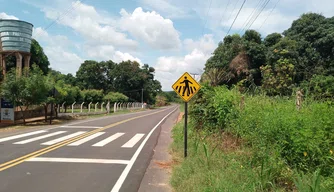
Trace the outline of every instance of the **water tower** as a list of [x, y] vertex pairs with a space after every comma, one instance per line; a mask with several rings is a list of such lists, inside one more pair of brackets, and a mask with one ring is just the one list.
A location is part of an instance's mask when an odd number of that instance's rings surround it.
[[7, 74], [6, 73], [6, 57], [10, 55], [15, 55], [16, 59], [16, 66], [17, 73], [20, 77], [22, 73], [22, 66], [29, 68], [29, 64], [31, 55], [30, 53], [31, 43], [32, 31], [33, 25], [27, 22], [18, 20], [0, 19], [0, 65], [3, 71], [3, 75]]

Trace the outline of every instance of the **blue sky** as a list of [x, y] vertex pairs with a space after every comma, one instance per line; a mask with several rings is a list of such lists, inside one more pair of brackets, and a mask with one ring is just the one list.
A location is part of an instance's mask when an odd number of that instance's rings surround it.
[[[75, 74], [82, 62], [87, 59], [102, 60], [111, 60], [118, 62], [125, 60], [136, 60], [142, 64], [146, 63], [156, 68], [156, 77], [162, 84], [164, 90], [171, 90], [171, 85], [184, 72], [202, 73], [205, 62], [210, 56], [220, 40], [225, 36], [244, 0], [111, 0], [84, 0], [80, 1], [62, 0], [0, 0], [0, 18], [8, 19], [19, 19], [32, 23], [34, 27], [33, 37], [39, 41], [50, 61], [51, 67], [62, 72]], [[334, 16], [334, 0], [322, 0], [321, 4], [315, 0], [271, 0], [260, 13], [260, 6], [267, 0], [247, 0], [235, 22], [230, 33], [238, 33], [243, 34], [244, 30], [248, 28], [258, 30], [264, 37], [271, 32], [281, 32], [289, 27], [293, 20], [297, 19], [301, 14], [310, 11], [320, 13], [328, 17]], [[256, 13], [260, 15], [254, 20]], [[247, 23], [249, 17], [252, 21]]]

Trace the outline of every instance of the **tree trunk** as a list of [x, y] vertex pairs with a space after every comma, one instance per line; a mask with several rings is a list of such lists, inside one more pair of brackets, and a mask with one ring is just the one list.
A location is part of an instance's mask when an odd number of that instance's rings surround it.
[[55, 106], [55, 115], [57, 119], [58, 117], [58, 108], [56, 104]]
[[67, 105], [63, 106], [65, 107], [65, 114], [67, 111]]
[[48, 104], [44, 104], [45, 116], [45, 122], [47, 122], [47, 112]]
[[[25, 118], [24, 111], [21, 105], [20, 107], [23, 120], [23, 124], [26, 125]], [[26, 109], [28, 108], [27, 106]]]

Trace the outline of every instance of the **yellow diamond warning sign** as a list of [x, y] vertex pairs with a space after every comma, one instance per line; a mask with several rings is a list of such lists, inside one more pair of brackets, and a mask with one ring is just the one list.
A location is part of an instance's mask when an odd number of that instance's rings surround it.
[[186, 71], [172, 86], [172, 87], [177, 94], [186, 102], [187, 102], [198, 92], [201, 87], [196, 81], [196, 80], [191, 77]]

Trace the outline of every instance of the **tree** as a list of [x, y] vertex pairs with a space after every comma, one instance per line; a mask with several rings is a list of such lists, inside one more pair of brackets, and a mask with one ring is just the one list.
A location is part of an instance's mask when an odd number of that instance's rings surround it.
[[83, 101], [87, 104], [91, 102], [95, 103], [100, 102], [103, 100], [103, 90], [89, 89], [81, 91], [83, 96]]
[[30, 71], [28, 76], [16, 77], [16, 71], [13, 69], [8, 73], [6, 78], [3, 82], [1, 86], [1, 95], [8, 100], [13, 103], [20, 108], [22, 114], [24, 125], [25, 123], [25, 116], [24, 112], [32, 105], [39, 105], [47, 100], [48, 86], [46, 82], [45, 77], [43, 74], [42, 70], [37, 67], [39, 66], [33, 65]]
[[35, 39], [32, 39], [31, 46], [31, 51], [30, 49], [31, 54], [30, 65], [36, 64], [43, 72], [45, 76], [48, 73], [50, 64], [48, 60], [48, 58], [45, 54], [42, 47], [40, 45]]
[[283, 37], [280, 33], [273, 33], [268, 35], [264, 38], [264, 42], [263, 42], [266, 47], [271, 47], [278, 43]]
[[75, 102], [79, 102], [79, 101], [83, 100], [82, 97], [79, 87], [66, 84], [65, 83], [63, 80], [58, 80], [55, 85], [55, 87], [59, 93], [56, 97], [55, 100], [57, 103], [62, 104], [64, 103], [65, 111], [65, 112], [67, 111], [67, 107]]
[[95, 61], [90, 60], [86, 60], [81, 65], [79, 69], [76, 73], [77, 83], [80, 88], [85, 89], [101, 89], [106, 90], [107, 86], [106, 79], [107, 74], [106, 73], [105, 68], [102, 64]]
[[261, 67], [262, 74], [263, 78], [262, 86], [265, 90], [268, 95], [291, 95], [292, 91], [293, 79], [294, 73], [295, 75], [294, 67], [288, 59], [279, 59], [273, 66], [269, 65], [268, 65]]
[[103, 99], [108, 101], [112, 103], [120, 102], [124, 102], [128, 101], [129, 98], [125, 95], [121, 93], [117, 92], [110, 92], [106, 95], [105, 95]]

